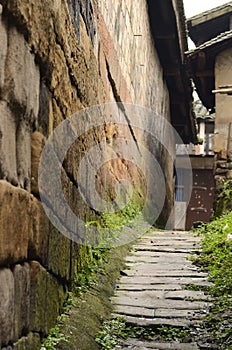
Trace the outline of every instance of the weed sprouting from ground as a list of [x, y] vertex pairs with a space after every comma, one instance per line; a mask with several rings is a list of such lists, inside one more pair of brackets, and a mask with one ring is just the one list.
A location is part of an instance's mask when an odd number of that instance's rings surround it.
[[130, 338], [135, 338], [141, 340], [146, 340], [155, 339], [159, 341], [177, 341], [182, 342], [190, 336], [189, 330], [175, 327], [167, 326], [152, 328], [137, 326], [128, 325], [122, 317], [118, 317], [120, 318], [110, 320], [104, 322], [101, 329], [96, 338], [96, 342], [100, 345], [102, 350], [113, 350], [120, 349], [123, 341]]
[[208, 289], [209, 293], [213, 296], [215, 300], [209, 314], [206, 319], [206, 326], [211, 335], [212, 339], [217, 343], [219, 348], [225, 350], [232, 350], [232, 212], [231, 212], [207, 224], [202, 224], [200, 228], [196, 229], [199, 235], [203, 236], [202, 243], [202, 253], [195, 258], [195, 264], [201, 267], [201, 269], [207, 271], [209, 274], [210, 280], [214, 283]]

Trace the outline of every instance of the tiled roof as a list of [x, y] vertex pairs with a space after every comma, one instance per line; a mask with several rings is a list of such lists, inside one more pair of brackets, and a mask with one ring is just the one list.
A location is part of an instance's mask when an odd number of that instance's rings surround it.
[[185, 53], [189, 56], [193, 56], [196, 53], [203, 50], [213, 46], [213, 45], [218, 44], [227, 40], [232, 40], [232, 30], [225, 32], [210, 40], [197, 47], [194, 49], [187, 52]]

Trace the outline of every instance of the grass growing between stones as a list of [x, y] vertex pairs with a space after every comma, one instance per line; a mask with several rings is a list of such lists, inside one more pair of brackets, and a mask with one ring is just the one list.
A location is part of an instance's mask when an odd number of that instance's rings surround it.
[[202, 253], [195, 258], [195, 264], [201, 267], [201, 269], [208, 272], [213, 285], [208, 288], [209, 293], [214, 297], [215, 301], [211, 309], [209, 314], [206, 318], [206, 328], [211, 337], [218, 346], [219, 349], [228, 350], [232, 350], [232, 211], [215, 220], [208, 224], [202, 224], [198, 230], [199, 234], [203, 236], [202, 243]]
[[[94, 350], [99, 348], [95, 340], [95, 337], [100, 328], [103, 321], [109, 318], [112, 311], [112, 307], [110, 299], [114, 292], [114, 287], [120, 275], [120, 271], [124, 266], [124, 257], [129, 253], [129, 246], [123, 246], [102, 252], [92, 264], [88, 266], [88, 271], [84, 271], [79, 275], [74, 283], [73, 292], [69, 294], [69, 298], [65, 307], [62, 315], [58, 317], [57, 325], [51, 329], [46, 339], [44, 340], [40, 350], [56, 350], [54, 349], [66, 350], [77, 349]], [[98, 252], [95, 250], [95, 254]]]
[[51, 329], [50, 329], [48, 337], [44, 340], [41, 346], [41, 350], [55, 350], [57, 345], [62, 341], [64, 342], [68, 342], [67, 338], [66, 338], [65, 334], [63, 334], [61, 330], [63, 325], [67, 319], [69, 312], [71, 308], [74, 304], [73, 298], [73, 294], [69, 291], [68, 296], [68, 297], [64, 305], [63, 313], [58, 317], [57, 321], [57, 325]]
[[[56, 326], [51, 329], [46, 339], [44, 340], [40, 350], [53, 350], [58, 349], [66, 350], [77, 349], [94, 350], [99, 348], [95, 340], [96, 335], [100, 328], [103, 321], [109, 318], [112, 311], [112, 306], [109, 298], [113, 295], [116, 282], [120, 275], [120, 271], [125, 266], [124, 257], [129, 253], [130, 244], [111, 248], [109, 248], [109, 242], [105, 245], [101, 244], [97, 247], [89, 248], [89, 252], [90, 256], [89, 263], [82, 266], [82, 270], [78, 273], [73, 283], [72, 291], [69, 295], [69, 298], [64, 308], [63, 314], [58, 318]], [[132, 223], [134, 218], [140, 213], [140, 207], [135, 204], [131, 203], [119, 212], [103, 215], [103, 225], [110, 230], [113, 229], [123, 229], [123, 225]], [[95, 221], [90, 221], [87, 226], [93, 225], [98, 227], [101, 224]], [[139, 226], [135, 228], [139, 231]]]
[[169, 326], [165, 326], [154, 328], [135, 326], [128, 325], [122, 317], [107, 321], [103, 323], [101, 330], [98, 334], [96, 338], [96, 342], [100, 345], [102, 350], [113, 350], [120, 349], [123, 341], [133, 338], [141, 340], [151, 340], [162, 341], [177, 341], [182, 342], [189, 338], [190, 334], [189, 330], [181, 328], [173, 327]]

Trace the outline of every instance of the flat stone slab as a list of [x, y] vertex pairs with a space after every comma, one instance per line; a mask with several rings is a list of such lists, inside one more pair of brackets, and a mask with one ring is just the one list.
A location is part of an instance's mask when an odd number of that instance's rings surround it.
[[140, 267], [122, 271], [128, 276], [145, 276], [154, 277], [158, 276], [167, 277], [183, 277], [185, 276], [193, 278], [198, 277], [196, 278], [203, 277], [209, 276], [205, 273], [196, 271], [195, 269], [193, 270], [187, 269], [179, 270], [171, 269], [171, 267], [164, 270], [162, 264], [158, 270], [157, 266], [155, 269], [154, 266], [138, 266]]
[[[195, 300], [209, 300], [209, 296], [200, 291], [183, 290], [183, 289], [178, 290], [174, 291], [160, 290], [148, 290], [144, 289], [143, 291], [130, 291], [130, 297], [132, 298], [145, 299], [149, 298], [154, 299], [154, 298], [161, 299], [165, 299], [184, 300], [188, 299]], [[128, 295], [128, 291], [123, 291], [119, 289], [116, 293], [116, 297], [127, 297]]]
[[133, 251], [133, 256], [139, 256], [137, 257], [142, 258], [145, 256], [152, 257], [150, 258], [164, 257], [164, 256], [177, 259], [180, 257], [186, 259], [187, 256], [190, 256], [188, 252], [182, 251], [183, 252], [171, 251], [153, 251], [148, 249], [147, 251], [145, 250], [140, 250], [142, 251], [136, 250], [138, 251]]
[[139, 341], [132, 339], [130, 339], [125, 342], [125, 346], [128, 346], [120, 349], [124, 349], [143, 350], [149, 349], [164, 350], [169, 350], [167, 349], [176, 350], [199, 350], [199, 348], [196, 343], [188, 343], [190, 344], [184, 343], [175, 342], [171, 343], [160, 343], [156, 341]]
[[195, 276], [187, 277], [181, 277], [155, 276], [157, 277], [151, 276], [153, 277], [145, 276], [130, 276], [132, 277], [127, 276], [123, 276], [119, 281], [123, 284], [141, 284], [147, 285], [164, 284], [179, 284], [186, 285], [193, 284], [193, 283], [197, 285], [211, 285], [209, 284], [211, 283], [207, 282], [207, 278], [203, 278]]
[[141, 243], [139, 243], [140, 246], [147, 245], [148, 247], [153, 246], [168, 246], [170, 247], [174, 246], [190, 248], [200, 245], [195, 242], [186, 240], [184, 241], [180, 239], [176, 240], [165, 239], [163, 240], [162, 238], [158, 239], [151, 238], [153, 239], [149, 239], [141, 241]]
[[170, 309], [179, 309], [194, 310], [205, 309], [209, 308], [210, 304], [202, 301], [193, 301], [179, 300], [151, 298], [146, 297], [146, 298], [140, 297], [142, 298], [134, 298], [130, 296], [125, 297], [123, 296], [117, 296], [112, 298], [113, 303], [114, 302], [116, 310], [117, 310], [117, 305], [125, 305], [125, 307], [132, 306], [143, 307], [155, 309], [159, 308]]
[[187, 255], [183, 254], [180, 256], [179, 257], [174, 254], [170, 255], [171, 254], [162, 254], [164, 255], [157, 254], [153, 256], [150, 255], [138, 254], [136, 255], [129, 256], [125, 259], [128, 265], [141, 264], [141, 263], [155, 265], [153, 264], [162, 263], [180, 263], [178, 264], [184, 263], [182, 264], [186, 263], [186, 256]]
[[116, 317], [122, 316], [127, 323], [131, 325], [145, 327], [153, 328], [159, 326], [167, 326], [176, 327], [187, 328], [191, 326], [196, 326], [196, 325], [201, 323], [201, 321], [196, 319], [192, 320], [188, 318], [174, 318], [170, 319], [166, 318], [150, 318], [136, 317], [130, 316], [123, 314], [117, 313], [119, 314], [115, 313], [114, 312], [113, 317], [118, 318]]
[[114, 312], [122, 316], [125, 315], [134, 317], [147, 318], [152, 318], [159, 319], [157, 318], [175, 319], [179, 318], [180, 319], [186, 318], [190, 320], [195, 319], [199, 319], [201, 314], [195, 310], [191, 310], [171, 309], [151, 309], [143, 307], [129, 306], [126, 307], [118, 304]]
[[116, 286], [116, 290], [125, 291], [151, 291], [149, 290], [156, 291], [160, 291], [158, 290], [167, 291], [183, 290], [183, 285], [179, 284], [145, 284], [147, 285], [141, 284], [132, 284], [128, 283], [122, 284], [124, 283], [120, 283]]
[[138, 246], [134, 246], [134, 249], [138, 251], [146, 251], [163, 252], [171, 252], [176, 253], [174, 252], [183, 253], [189, 253], [198, 252], [199, 250], [200, 249], [192, 248], [184, 248], [176, 246], [177, 247], [169, 246], [160, 246], [156, 245], [152, 246], [144, 245], [140, 245]]

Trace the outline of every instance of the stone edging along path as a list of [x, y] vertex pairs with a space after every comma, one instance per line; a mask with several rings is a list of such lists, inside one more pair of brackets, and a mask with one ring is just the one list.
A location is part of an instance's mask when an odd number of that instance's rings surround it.
[[161, 326], [183, 327], [192, 330], [192, 334], [196, 334], [188, 343], [168, 342], [158, 342], [154, 339], [150, 341], [143, 341], [134, 339], [130, 339], [124, 342], [122, 349], [144, 350], [149, 349], [167, 349], [184, 350], [213, 349], [212, 345], [208, 344], [202, 344], [197, 336], [197, 330], [199, 330], [203, 322], [202, 317], [207, 314], [212, 301], [203, 291], [191, 290], [187, 287], [189, 285], [206, 286], [210, 285], [207, 274], [199, 271], [188, 258], [192, 253], [196, 253], [200, 251], [200, 239], [190, 232], [166, 231], [167, 232], [155, 231], [144, 236], [134, 245], [133, 250], [126, 260], [127, 266], [117, 286], [115, 296], [111, 299], [114, 306], [114, 312], [113, 317], [117, 317], [122, 316], [126, 322], [132, 325], [154, 328]]

